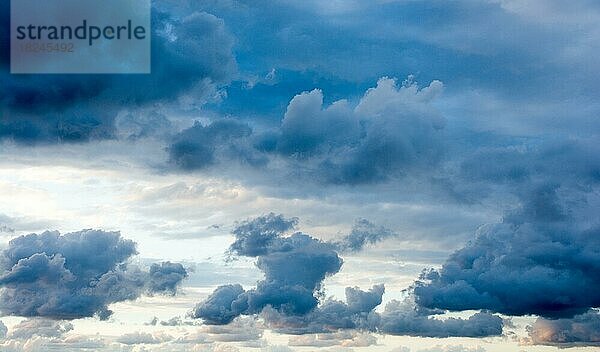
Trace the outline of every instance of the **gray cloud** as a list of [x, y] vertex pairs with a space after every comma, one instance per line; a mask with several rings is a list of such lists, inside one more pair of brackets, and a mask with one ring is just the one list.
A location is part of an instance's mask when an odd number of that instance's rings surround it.
[[263, 338], [264, 327], [260, 324], [258, 324], [255, 318], [247, 317], [243, 317], [235, 320], [227, 325], [202, 325], [195, 331], [186, 333], [185, 335], [176, 339], [174, 343], [178, 344], [199, 343], [206, 344], [216, 342], [243, 342], [249, 345], [253, 343], [257, 343], [264, 342]]
[[112, 313], [107, 306], [112, 303], [134, 299], [143, 294], [165, 293], [173, 294], [181, 280], [187, 276], [185, 269], [181, 265], [167, 262], [152, 265], [149, 271], [127, 264], [127, 260], [136, 253], [134, 242], [122, 238], [118, 232], [106, 232], [98, 230], [84, 230], [63, 235], [56, 232], [45, 232], [41, 234], [31, 234], [12, 239], [6, 249], [0, 254], [0, 264], [3, 271], [0, 277], [0, 285], [3, 289], [0, 295], [0, 310], [3, 314], [33, 317], [46, 317], [54, 319], [70, 319], [95, 316], [105, 320]]
[[[418, 352], [484, 352], [487, 351], [483, 348], [479, 346], [475, 347], [469, 347], [461, 345], [439, 345], [431, 348], [423, 349], [418, 350]], [[405, 351], [409, 352], [409, 350]]]
[[228, 324], [235, 318], [246, 312], [248, 307], [245, 296], [245, 291], [241, 285], [236, 284], [234, 285], [223, 285], [214, 290], [209, 297], [196, 307], [192, 313], [192, 317], [197, 318], [202, 318], [207, 324]]
[[253, 257], [268, 254], [271, 248], [282, 235], [294, 229], [298, 222], [297, 218], [286, 219], [283, 215], [271, 213], [264, 216], [258, 217], [250, 221], [239, 223], [232, 232], [235, 236], [235, 241], [231, 244], [230, 248], [232, 252], [238, 255]]

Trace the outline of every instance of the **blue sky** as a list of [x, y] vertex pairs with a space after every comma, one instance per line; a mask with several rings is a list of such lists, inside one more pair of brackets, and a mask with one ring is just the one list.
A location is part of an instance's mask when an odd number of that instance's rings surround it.
[[[600, 226], [600, 161], [597, 87], [600, 7], [595, 1], [514, 0], [450, 1], [385, 0], [369, 1], [160, 1], [152, 1], [152, 74], [146, 75], [9, 75], [9, 50], [0, 50], [0, 267], [0, 346], [9, 351], [61, 350], [140, 351], [344, 351], [445, 352], [594, 350], [600, 343]], [[0, 4], [1, 48], [8, 49], [8, 2]]]

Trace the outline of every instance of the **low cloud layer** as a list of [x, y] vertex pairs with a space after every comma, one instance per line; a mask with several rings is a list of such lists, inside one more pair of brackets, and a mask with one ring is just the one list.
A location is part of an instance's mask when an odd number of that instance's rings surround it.
[[458, 318], [440, 319], [433, 316], [444, 311], [424, 309], [416, 305], [412, 295], [403, 302], [391, 301], [382, 314], [374, 311], [381, 304], [385, 289], [383, 284], [374, 286], [367, 291], [351, 287], [346, 288], [346, 301], [341, 301], [322, 297], [320, 290], [324, 278], [340, 271], [342, 260], [336, 251], [341, 250], [358, 251], [367, 243], [373, 243], [393, 235], [391, 231], [376, 226], [365, 220], [360, 220], [349, 235], [336, 242], [323, 242], [299, 232], [293, 232], [298, 220], [285, 218], [281, 215], [270, 214], [239, 224], [233, 231], [236, 238], [230, 249], [233, 254], [258, 258], [256, 266], [264, 272], [265, 279], [258, 282], [255, 289], [245, 290], [239, 283], [219, 286], [207, 299], [196, 306], [191, 315], [195, 318], [201, 318], [205, 323], [219, 325], [228, 324], [241, 315], [261, 315], [271, 329], [282, 333], [299, 334], [329, 333], [344, 330], [375, 331], [388, 334], [436, 337], [462, 336], [477, 337], [501, 335], [503, 325], [502, 319], [489, 313], [478, 313], [467, 319]]
[[0, 312], [5, 315], [13, 315], [31, 317], [45, 317], [55, 319], [70, 319], [97, 316], [101, 319], [107, 319], [112, 313], [108, 308], [108, 304], [134, 299], [143, 294], [174, 294], [178, 285], [188, 275], [181, 264], [166, 262], [151, 265], [149, 272], [126, 262], [137, 253], [134, 242], [122, 238], [118, 232], [106, 232], [98, 230], [83, 230], [62, 235], [57, 232], [48, 232], [17, 237], [9, 242], [8, 246], [0, 255], [0, 266], [2, 270], [0, 277], [0, 286], [3, 290], [0, 296]]

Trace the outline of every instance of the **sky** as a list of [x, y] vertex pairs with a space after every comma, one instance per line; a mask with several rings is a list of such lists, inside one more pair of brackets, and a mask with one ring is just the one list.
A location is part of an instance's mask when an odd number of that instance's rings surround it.
[[152, 73], [147, 75], [10, 75], [9, 70], [9, 1], [0, 2], [0, 283], [0, 350], [5, 351], [208, 351], [339, 351], [448, 352], [595, 351], [600, 345], [600, 116], [597, 79], [600, 75], [600, 3], [590, 0], [487, 0], [425, 1], [415, 0], [333, 1], [153, 0], [152, 5]]

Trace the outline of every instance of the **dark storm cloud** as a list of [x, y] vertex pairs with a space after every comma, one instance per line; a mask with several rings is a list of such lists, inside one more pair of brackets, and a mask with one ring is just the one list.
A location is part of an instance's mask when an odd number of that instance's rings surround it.
[[478, 232], [474, 240], [450, 256], [441, 269], [426, 272], [415, 288], [417, 303], [427, 307], [453, 310], [484, 309], [509, 315], [525, 315], [534, 314], [549, 318], [568, 317], [585, 312], [589, 309], [600, 305], [600, 233], [600, 229], [595, 212], [597, 200], [572, 188], [552, 184], [539, 186], [534, 190], [522, 195], [523, 203], [520, 209], [506, 214], [503, 221], [499, 224], [483, 226]]
[[528, 327], [530, 338], [534, 344], [545, 345], [553, 345], [561, 347], [588, 346], [600, 346], [600, 315], [597, 311], [593, 310], [569, 319], [559, 319], [549, 320], [551, 319], [538, 318], [532, 326]]
[[0, 264], [3, 272], [0, 276], [0, 285], [3, 289], [0, 295], [0, 311], [5, 315], [14, 315], [32, 317], [45, 317], [55, 319], [71, 319], [95, 316], [105, 319], [112, 313], [107, 306], [112, 303], [134, 299], [145, 293], [149, 294], [162, 293], [173, 294], [181, 280], [188, 275], [182, 265], [166, 262], [152, 265], [149, 272], [127, 263], [128, 259], [137, 253], [134, 242], [122, 238], [118, 232], [107, 232], [96, 230], [84, 230], [77, 232], [61, 235], [57, 232], [47, 232], [17, 237], [9, 242], [8, 247], [1, 253]]
[[[233, 40], [226, 30], [222, 20], [205, 12], [189, 13], [181, 17], [172, 15], [175, 9], [162, 7], [162, 12], [154, 8], [152, 16], [152, 74], [146, 75], [10, 75], [8, 65], [9, 50], [2, 50], [0, 100], [2, 117], [0, 121], [0, 139], [11, 139], [24, 144], [66, 142], [83, 142], [95, 139], [115, 138], [115, 118], [119, 109], [126, 107], [137, 107], [154, 102], [173, 101], [186, 91], [199, 87], [227, 82], [235, 70], [235, 61], [232, 54]], [[1, 43], [8, 43], [9, 2], [2, 2]]]

